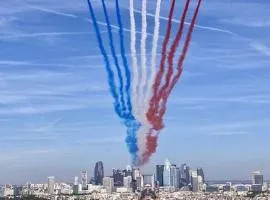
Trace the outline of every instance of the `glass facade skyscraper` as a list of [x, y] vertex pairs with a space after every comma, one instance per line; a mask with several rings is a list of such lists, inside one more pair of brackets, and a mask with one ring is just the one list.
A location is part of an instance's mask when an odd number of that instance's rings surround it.
[[156, 165], [156, 181], [158, 186], [164, 186], [163, 180], [164, 166], [165, 165]]
[[103, 162], [101, 161], [100, 161], [96, 163], [94, 173], [95, 184], [97, 185], [101, 185], [103, 184], [104, 172]]
[[163, 186], [170, 186], [171, 180], [170, 169], [171, 171], [170, 167], [171, 169], [171, 164], [169, 160], [167, 159], [165, 162], [163, 176]]
[[190, 182], [190, 174], [189, 172], [190, 170], [187, 164], [182, 164], [180, 170], [180, 186], [187, 186]]
[[170, 168], [170, 186], [174, 188], [177, 188], [177, 182], [178, 184], [177, 177], [177, 169], [176, 165], [171, 165]]
[[125, 175], [123, 171], [118, 169], [113, 169], [113, 173], [114, 185], [116, 187], [123, 187], [124, 183], [124, 175]]
[[197, 175], [202, 177], [202, 183], [205, 183], [205, 179], [204, 172], [202, 168], [197, 168]]
[[257, 171], [253, 172], [253, 178], [252, 183], [254, 184], [263, 185], [263, 176], [260, 171]]

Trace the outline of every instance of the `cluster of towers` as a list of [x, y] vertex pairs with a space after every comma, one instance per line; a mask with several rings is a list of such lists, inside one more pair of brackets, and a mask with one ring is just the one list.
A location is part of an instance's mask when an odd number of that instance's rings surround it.
[[177, 165], [173, 164], [168, 160], [166, 160], [164, 165], [156, 165], [156, 181], [158, 186], [163, 187], [171, 187], [176, 189], [191, 190], [195, 192], [203, 190], [203, 187], [205, 182], [205, 178], [204, 173], [202, 168], [197, 168], [197, 170], [191, 170], [187, 164], [182, 164], [179, 168]]
[[94, 185], [102, 185], [110, 193], [114, 191], [121, 190], [134, 191], [139, 191], [143, 190], [146, 186], [153, 189], [156, 187], [169, 187], [174, 189], [191, 190], [195, 192], [202, 191], [204, 186], [205, 180], [204, 173], [202, 168], [197, 168], [197, 170], [191, 170], [187, 164], [183, 164], [179, 167], [168, 160], [166, 160], [164, 165], [156, 165], [156, 172], [148, 174], [142, 174], [140, 169], [127, 166], [125, 170], [119, 169], [112, 169], [112, 176], [104, 176], [104, 170], [103, 161], [98, 161], [95, 165], [94, 172], [94, 176], [89, 182], [88, 178], [87, 171], [82, 171], [80, 184], [78, 177], [75, 177], [75, 181], [74, 185], [79, 185], [81, 184], [82, 190], [87, 189], [87, 185], [90, 183]]

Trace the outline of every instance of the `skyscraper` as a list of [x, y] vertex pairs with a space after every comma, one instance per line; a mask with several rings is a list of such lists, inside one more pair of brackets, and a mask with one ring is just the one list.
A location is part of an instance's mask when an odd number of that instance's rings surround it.
[[176, 187], [179, 188], [180, 188], [180, 181], [181, 175], [181, 171], [179, 167], [177, 167], [176, 170]]
[[136, 180], [138, 176], [139, 178], [141, 176], [140, 169], [136, 168], [133, 168], [132, 171], [132, 176], [133, 180]]
[[124, 180], [124, 172], [121, 170], [117, 169], [113, 169], [113, 173], [114, 185], [116, 187], [123, 187], [124, 183], [123, 184]]
[[74, 185], [78, 185], [79, 183], [79, 179], [76, 175], [74, 178]]
[[176, 165], [171, 165], [170, 168], [170, 185], [168, 185], [174, 188], [175, 188], [179, 187], [176, 185], [178, 184], [177, 177], [177, 169]]
[[143, 186], [143, 178], [140, 174], [140, 176], [136, 177], [136, 186], [137, 190], [141, 190]]
[[87, 188], [87, 185], [88, 181], [87, 183], [88, 178], [87, 175], [87, 171], [83, 170], [85, 171], [82, 171], [81, 176], [81, 180], [82, 188], [85, 189]]
[[252, 183], [254, 184], [263, 185], [263, 176], [260, 171], [255, 171], [254, 173], [253, 171], [253, 176]]
[[55, 177], [51, 176], [49, 177], [48, 178], [48, 194], [54, 194], [55, 181]]
[[202, 176], [197, 174], [198, 178], [197, 177], [198, 183], [198, 191], [203, 191], [204, 187], [203, 179]]
[[192, 191], [194, 192], [198, 192], [199, 190], [199, 183], [198, 178], [197, 171], [191, 171], [191, 177]]
[[190, 171], [188, 166], [186, 165], [188, 164], [182, 164], [181, 167], [180, 172], [181, 170], [180, 175], [180, 185], [183, 186], [187, 186], [190, 182], [190, 175], [189, 171]]
[[101, 185], [103, 184], [104, 172], [103, 162], [102, 161], [98, 161], [100, 162], [97, 162], [95, 166], [94, 173], [95, 184], [97, 185]]
[[114, 181], [112, 177], [104, 177], [103, 180], [103, 185], [108, 193], [112, 193], [114, 189]]
[[124, 177], [123, 183], [124, 181], [124, 187], [129, 188], [131, 188], [132, 178], [131, 176], [128, 176]]
[[125, 177], [130, 176], [132, 176], [132, 170], [131, 166], [127, 165], [125, 171], [124, 169], [124, 173]]
[[165, 165], [156, 165], [156, 177], [157, 185], [160, 186], [164, 186], [163, 180], [164, 166]]
[[197, 175], [202, 177], [202, 183], [205, 183], [205, 179], [204, 172], [202, 168], [197, 168]]
[[153, 188], [155, 187], [154, 180], [154, 175], [150, 174], [148, 175], [143, 175], [143, 186], [151, 185], [149, 186]]
[[170, 172], [171, 164], [169, 160], [167, 159], [165, 162], [163, 174], [163, 185], [166, 186], [170, 186], [171, 181], [171, 177]]

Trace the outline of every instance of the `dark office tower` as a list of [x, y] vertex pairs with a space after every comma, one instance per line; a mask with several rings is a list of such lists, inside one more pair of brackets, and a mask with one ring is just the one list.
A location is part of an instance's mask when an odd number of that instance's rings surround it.
[[186, 186], [190, 183], [190, 179], [189, 166], [188, 168], [187, 164], [182, 164], [181, 167], [180, 172], [181, 170], [180, 174], [180, 178], [181, 176], [180, 180], [180, 184], [181, 188], [182, 186]]
[[132, 192], [135, 192], [137, 189], [137, 184], [136, 180], [132, 180], [131, 184]]
[[113, 173], [114, 185], [116, 187], [123, 187], [124, 183], [124, 172], [121, 170], [117, 169], [113, 169]]
[[252, 184], [264, 185], [263, 184], [263, 179], [264, 181], [263, 176], [263, 174], [259, 171], [255, 171], [254, 173], [253, 171], [253, 175]]
[[202, 168], [197, 168], [197, 175], [202, 177], [202, 182], [205, 183], [205, 179], [204, 172]]
[[101, 161], [100, 161], [96, 163], [94, 173], [95, 184], [97, 185], [101, 185], [103, 184], [104, 172], [103, 162]]
[[124, 171], [123, 169], [123, 171], [125, 177], [130, 176], [132, 176], [132, 170], [131, 166], [128, 165]]
[[163, 179], [164, 169], [164, 165], [156, 165], [156, 177], [157, 185], [159, 186], [163, 186], [164, 184]]

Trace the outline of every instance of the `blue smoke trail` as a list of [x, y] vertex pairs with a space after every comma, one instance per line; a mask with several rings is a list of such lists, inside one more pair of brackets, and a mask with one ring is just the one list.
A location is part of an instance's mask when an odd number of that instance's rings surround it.
[[116, 9], [117, 17], [119, 28], [120, 43], [121, 49], [121, 54], [125, 71], [126, 77], [126, 84], [125, 91], [127, 95], [127, 99], [128, 115], [130, 116], [127, 116], [133, 118], [135, 117], [131, 116], [132, 110], [131, 100], [130, 91], [131, 80], [131, 76], [129, 68], [127, 59], [125, 53], [124, 37], [123, 30], [123, 25], [122, 23], [120, 10], [119, 5], [119, 0], [116, 0]]
[[117, 57], [115, 48], [113, 38], [112, 30], [111, 25], [108, 14], [105, 2], [106, 1], [102, 0], [102, 4], [105, 17], [106, 23], [107, 23], [107, 27], [109, 39], [110, 42], [108, 43], [110, 44], [111, 52], [113, 57], [117, 72], [119, 79], [120, 97], [120, 99], [122, 107], [122, 111], [121, 116], [123, 116], [125, 112], [126, 108], [124, 100], [123, 85], [123, 80], [122, 73], [120, 68], [118, 59]]
[[111, 70], [109, 59], [102, 40], [100, 32], [95, 15], [93, 9], [92, 5], [90, 1], [91, 0], [87, 0], [91, 16], [96, 34], [98, 42], [99, 47], [104, 58], [105, 63], [106, 65], [106, 69], [108, 73], [108, 78], [110, 89], [110, 91], [112, 95], [115, 100], [114, 105], [115, 110], [118, 115], [121, 115], [121, 107], [118, 101], [118, 97], [119, 98], [115, 88], [116, 88], [114, 80], [114, 74], [112, 68]]
[[[114, 74], [110, 64], [108, 56], [104, 46], [100, 32], [91, 2], [90, 0], [87, 0], [91, 16], [94, 26], [96, 34], [98, 40], [98, 44], [104, 59], [106, 65], [106, 69], [108, 73], [108, 77], [110, 88], [110, 90], [115, 101], [114, 105], [116, 113], [117, 113], [120, 118], [124, 119], [125, 125], [127, 128], [127, 135], [126, 142], [130, 153], [131, 153], [132, 157], [132, 161], [134, 164], [138, 162], [137, 154], [138, 150], [137, 143], [136, 133], [139, 127], [138, 123], [135, 119], [131, 112], [132, 110], [131, 108], [130, 111], [128, 115], [123, 114], [123, 110], [120, 105], [119, 100], [118, 102], [119, 97], [116, 91], [116, 86], [114, 80]], [[110, 39], [110, 43], [113, 56], [116, 63], [118, 63], [117, 58], [115, 53], [115, 49], [113, 45], [111, 26], [109, 22], [106, 6], [103, 0], [103, 6], [104, 10], [107, 20], [108, 30]], [[115, 64], [119, 69], [120, 70], [119, 64]], [[131, 74], [128, 71], [129, 75]], [[127, 60], [126, 63], [127, 65]]]
[[140, 126], [140, 124], [136, 121], [134, 116], [132, 114], [131, 96], [130, 93], [131, 79], [131, 75], [127, 59], [125, 52], [124, 36], [123, 31], [123, 25], [122, 23], [120, 9], [119, 4], [119, 0], [116, 0], [116, 9], [117, 19], [119, 27], [120, 47], [121, 51], [121, 55], [126, 76], [126, 83], [125, 90], [127, 97], [127, 110], [128, 108], [126, 115], [127, 120], [126, 120], [125, 124], [127, 127], [127, 135], [126, 142], [130, 152], [132, 156], [133, 164], [136, 164], [138, 161], [136, 154], [138, 151], [137, 141], [137, 137], [136, 134]]

